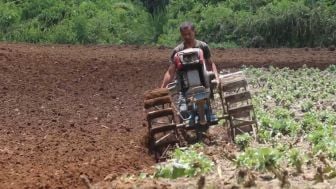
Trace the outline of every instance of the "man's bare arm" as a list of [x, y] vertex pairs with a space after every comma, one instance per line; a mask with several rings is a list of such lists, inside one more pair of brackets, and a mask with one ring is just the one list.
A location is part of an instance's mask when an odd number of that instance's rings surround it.
[[[210, 59], [212, 58], [210, 58], [206, 60], [206, 63], [208, 67], [208, 69], [213, 71], [215, 75], [217, 81], [219, 81], [219, 76], [216, 64]], [[210, 68], [212, 69], [209, 69]]]
[[161, 86], [161, 88], [166, 88], [168, 84], [172, 82], [174, 78], [176, 73], [176, 69], [175, 64], [170, 64], [170, 65], [167, 71], [164, 76], [163, 82]]

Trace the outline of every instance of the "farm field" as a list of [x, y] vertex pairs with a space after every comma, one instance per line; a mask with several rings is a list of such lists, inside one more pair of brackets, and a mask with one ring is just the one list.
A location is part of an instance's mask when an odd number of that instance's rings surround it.
[[259, 125], [258, 138], [256, 142], [249, 134], [240, 135], [236, 139], [236, 145], [229, 143], [223, 134], [225, 124], [209, 129], [212, 145], [197, 144], [191, 147], [177, 149], [171, 153], [171, 159], [156, 166], [154, 172], [143, 172], [137, 175], [125, 175], [111, 180], [111, 174], [104, 181], [94, 185], [98, 188], [128, 188], [136, 186], [142, 188], [157, 186], [164, 188], [236, 188], [245, 187], [268, 188], [336, 188], [336, 126], [336, 65], [331, 65], [327, 70], [321, 70], [304, 66], [295, 70], [287, 68], [260, 68], [246, 67], [241, 69], [247, 75], [250, 89], [254, 96], [253, 100]]
[[[147, 90], [155, 88], [160, 84], [164, 72], [168, 65], [169, 48], [158, 47], [122, 46], [84, 46], [16, 44], [0, 43], [0, 144], [0, 188], [86, 188], [79, 176], [86, 174], [92, 184], [101, 181], [108, 175], [116, 175], [148, 173], [148, 181], [130, 178], [134, 182], [145, 182], [146, 186], [152, 184], [150, 176], [155, 170], [153, 157], [148, 155], [144, 140], [147, 130], [144, 126], [143, 111], [143, 93]], [[236, 178], [234, 168], [237, 164], [241, 167], [250, 168], [245, 171], [248, 175], [256, 170], [273, 170], [284, 169], [288, 167], [289, 183], [298, 185], [302, 182], [315, 183], [316, 170], [329, 170], [320, 177], [333, 176], [336, 172], [327, 166], [335, 164], [336, 151], [335, 130], [336, 117], [335, 113], [336, 67], [331, 65], [336, 64], [336, 52], [328, 49], [236, 49], [214, 50], [214, 60], [220, 69], [242, 68], [246, 73], [255, 96], [254, 100], [260, 124], [259, 143], [254, 143], [246, 137], [242, 137], [240, 145], [246, 152], [242, 153], [238, 148], [228, 144], [208, 147], [195, 147], [216, 163], [205, 178], [213, 181], [219, 178], [228, 185], [233, 184]], [[266, 161], [255, 162], [255, 154], [271, 155], [271, 165]], [[118, 185], [120, 179], [106, 179], [106, 186]], [[250, 66], [265, 67], [273, 64], [274, 68], [264, 69], [246, 68]], [[320, 187], [330, 187], [336, 184], [332, 179]], [[219, 175], [217, 167], [232, 167], [222, 170], [223, 178]], [[162, 186], [175, 186], [163, 179]], [[229, 161], [231, 154], [237, 157], [236, 161]], [[292, 69], [280, 69], [274, 67], [289, 67]], [[255, 173], [259, 181], [261, 173]], [[303, 173], [296, 174], [301, 168]], [[286, 155], [290, 151], [291, 158]], [[279, 174], [286, 172], [281, 170]]]

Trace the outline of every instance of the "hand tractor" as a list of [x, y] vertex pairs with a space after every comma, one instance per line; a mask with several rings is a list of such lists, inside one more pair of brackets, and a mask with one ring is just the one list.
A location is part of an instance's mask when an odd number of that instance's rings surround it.
[[[157, 89], [146, 92], [144, 96], [144, 105], [146, 112], [146, 118], [148, 125], [149, 151], [155, 154], [156, 161], [161, 161], [165, 159], [168, 151], [173, 148], [179, 146], [184, 146], [186, 142], [191, 143], [190, 138], [194, 138], [193, 142], [201, 141], [206, 134], [210, 126], [218, 125], [219, 121], [224, 119], [229, 130], [228, 134], [233, 142], [236, 135], [247, 132], [256, 137], [257, 124], [251, 100], [251, 95], [247, 88], [247, 82], [245, 77], [242, 72], [226, 74], [220, 74], [220, 81], [216, 81], [214, 73], [207, 70], [204, 61], [202, 49], [196, 48], [192, 48], [176, 53], [174, 60], [177, 69], [176, 80], [168, 85], [167, 89]], [[193, 132], [193, 137], [187, 134]]]

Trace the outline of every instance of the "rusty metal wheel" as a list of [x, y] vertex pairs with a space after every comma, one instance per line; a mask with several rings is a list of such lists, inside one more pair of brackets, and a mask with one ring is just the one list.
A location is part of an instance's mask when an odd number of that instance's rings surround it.
[[252, 98], [251, 94], [248, 90], [248, 84], [246, 78], [242, 72], [237, 72], [229, 74], [220, 76], [221, 80], [221, 95], [223, 99], [225, 106], [225, 111], [226, 115], [229, 125], [230, 134], [230, 138], [234, 141], [236, 136], [237, 135], [245, 133], [250, 133], [256, 140], [257, 134], [257, 123], [253, 105], [252, 104]]
[[176, 119], [174, 111], [172, 107], [172, 103], [170, 95], [168, 89], [156, 89], [145, 93], [145, 99], [144, 104], [146, 111], [146, 117], [148, 125], [149, 149], [151, 153], [155, 154], [156, 161], [161, 161], [166, 159], [168, 150], [178, 145], [177, 129], [176, 124]]

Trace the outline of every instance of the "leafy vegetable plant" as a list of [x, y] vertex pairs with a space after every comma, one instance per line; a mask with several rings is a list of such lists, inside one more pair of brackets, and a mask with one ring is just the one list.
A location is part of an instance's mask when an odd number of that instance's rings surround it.
[[300, 173], [304, 172], [302, 170], [302, 166], [305, 162], [305, 158], [304, 157], [301, 153], [297, 148], [296, 148], [289, 150], [288, 156], [289, 164], [295, 167], [297, 172]]
[[239, 147], [242, 151], [243, 150], [249, 146], [252, 140], [252, 136], [250, 134], [246, 133], [239, 135], [235, 138], [235, 142]]
[[239, 156], [236, 160], [236, 164], [240, 167], [246, 167], [252, 169], [263, 171], [272, 168], [278, 167], [282, 156], [281, 152], [278, 150], [274, 148], [267, 147], [264, 147], [260, 148], [249, 148]]
[[191, 177], [196, 176], [200, 174], [207, 173], [212, 170], [213, 164], [214, 166], [213, 162], [204, 155], [191, 148], [185, 150], [177, 148], [174, 152], [173, 151], [172, 157], [168, 162], [161, 164], [157, 165], [156, 170], [154, 177], [158, 177], [175, 179], [179, 177]]

